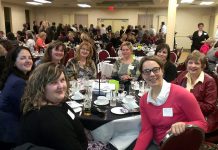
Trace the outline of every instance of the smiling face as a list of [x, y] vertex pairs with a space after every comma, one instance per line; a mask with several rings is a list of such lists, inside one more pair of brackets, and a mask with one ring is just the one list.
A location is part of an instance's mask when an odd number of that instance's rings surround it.
[[45, 88], [45, 96], [47, 100], [51, 103], [55, 105], [57, 105], [64, 100], [67, 90], [67, 83], [64, 75], [63, 72], [62, 72], [60, 76], [57, 80], [47, 84]]
[[25, 49], [22, 49], [18, 55], [16, 59], [15, 66], [21, 71], [26, 74], [27, 72], [31, 71], [31, 69], [33, 64], [32, 57], [29, 51]]
[[56, 63], [58, 63], [62, 60], [60, 59], [63, 59], [64, 55], [64, 50], [63, 46], [59, 46], [52, 49], [52, 55], [51, 53], [52, 57], [52, 61]]
[[[158, 63], [154, 61], [148, 60], [143, 63], [142, 70], [142, 76], [143, 78], [149, 86], [153, 87], [158, 86], [162, 86], [163, 76], [163, 72]], [[149, 72], [148, 70], [153, 70]]]
[[129, 47], [124, 45], [124, 47], [123, 45], [121, 50], [122, 52], [122, 56], [125, 58], [130, 58], [132, 53], [132, 51]]
[[83, 45], [80, 50], [80, 56], [84, 58], [87, 58], [89, 56], [90, 52], [90, 51], [87, 45]]
[[167, 60], [168, 53], [166, 48], [163, 48], [165, 49], [161, 49], [161, 50], [157, 52], [158, 59], [159, 58], [164, 62], [168, 61]]
[[203, 68], [201, 63], [200, 60], [194, 61], [196, 60], [189, 60], [187, 63], [187, 70], [190, 74], [192, 77], [192, 75], [198, 77], [203, 69], [201, 68]]

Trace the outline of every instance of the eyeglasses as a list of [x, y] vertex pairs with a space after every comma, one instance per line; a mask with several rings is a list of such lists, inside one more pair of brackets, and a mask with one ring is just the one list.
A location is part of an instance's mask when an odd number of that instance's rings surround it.
[[155, 74], [159, 73], [160, 71], [160, 67], [155, 67], [151, 69], [145, 69], [141, 72], [145, 75], [150, 75], [151, 71]]

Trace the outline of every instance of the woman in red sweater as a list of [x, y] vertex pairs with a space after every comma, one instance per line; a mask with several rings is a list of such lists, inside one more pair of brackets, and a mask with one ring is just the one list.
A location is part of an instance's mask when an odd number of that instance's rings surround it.
[[159, 145], [161, 141], [170, 130], [174, 135], [178, 135], [185, 131], [185, 125], [193, 125], [197, 126], [205, 131], [207, 130], [207, 124], [196, 100], [195, 97], [182, 87], [166, 82], [163, 78], [163, 63], [158, 59], [154, 57], [145, 57], [141, 60], [140, 67], [140, 71], [144, 79], [151, 88], [150, 88], [149, 92], [142, 96], [140, 100], [141, 124], [141, 131], [137, 140], [134, 150], [144, 150], [148, 149], [152, 147], [152, 150], [159, 149]]

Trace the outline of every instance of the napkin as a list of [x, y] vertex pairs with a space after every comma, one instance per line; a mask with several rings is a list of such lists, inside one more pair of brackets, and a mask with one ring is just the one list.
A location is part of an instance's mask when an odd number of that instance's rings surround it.
[[75, 101], [70, 101], [66, 102], [74, 111], [76, 113], [82, 111], [82, 104], [80, 104]]
[[115, 90], [118, 91], [119, 87], [119, 81], [115, 80], [109, 80], [110, 85], [111, 84], [114, 84], [115, 86]]

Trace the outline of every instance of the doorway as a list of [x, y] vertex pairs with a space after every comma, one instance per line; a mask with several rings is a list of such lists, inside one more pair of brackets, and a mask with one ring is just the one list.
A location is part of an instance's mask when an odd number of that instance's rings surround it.
[[4, 7], [4, 11], [5, 23], [5, 27], [6, 33], [11, 32], [12, 32], [11, 27], [11, 8], [9, 7]]

